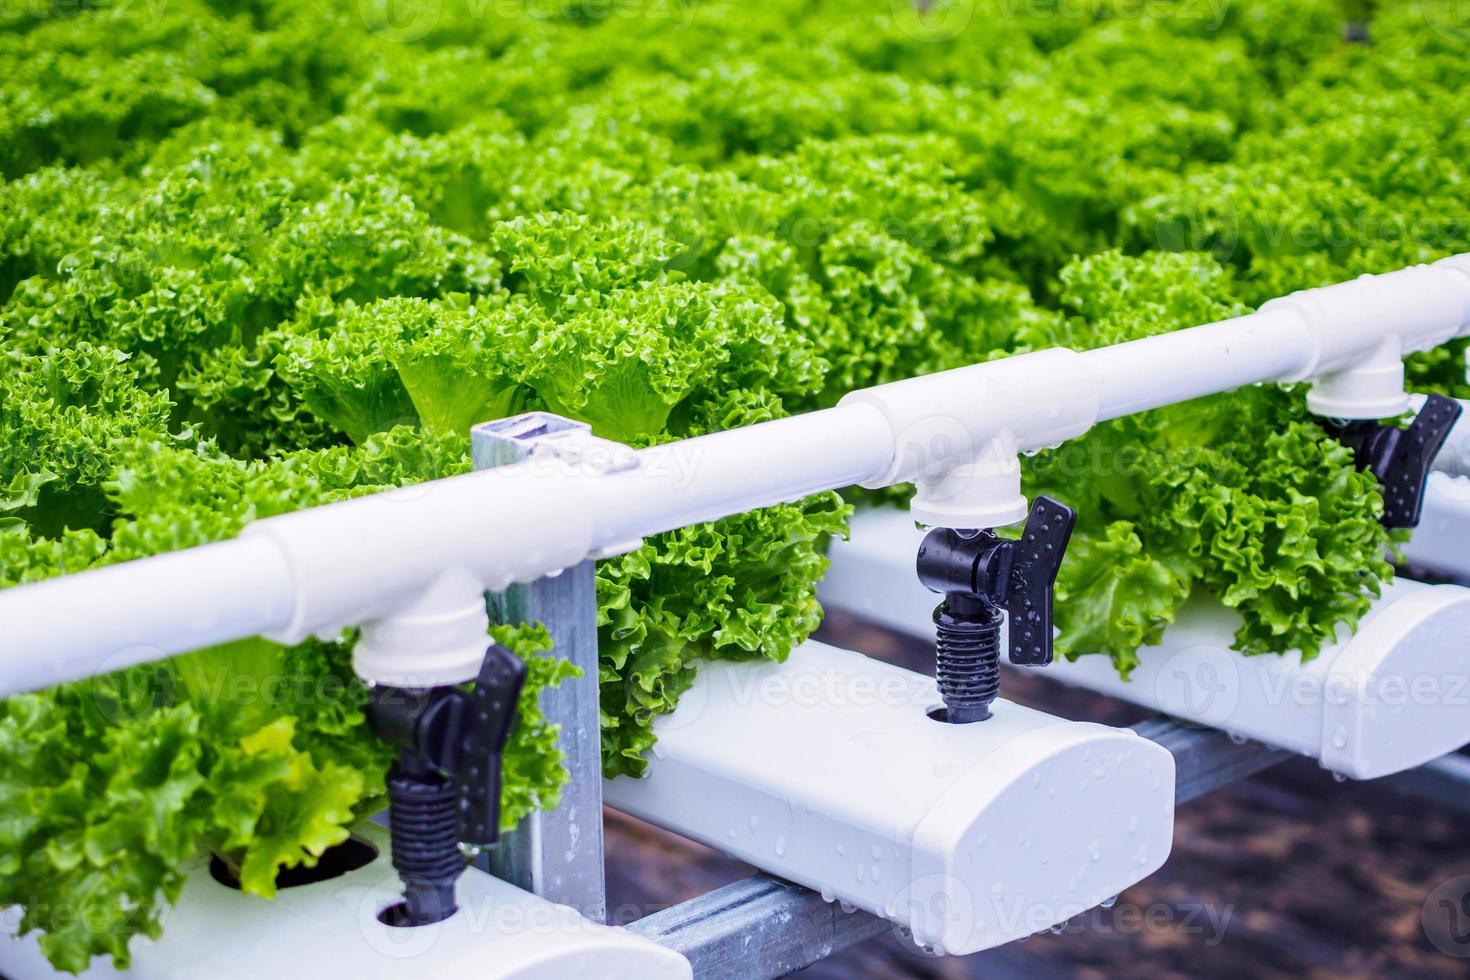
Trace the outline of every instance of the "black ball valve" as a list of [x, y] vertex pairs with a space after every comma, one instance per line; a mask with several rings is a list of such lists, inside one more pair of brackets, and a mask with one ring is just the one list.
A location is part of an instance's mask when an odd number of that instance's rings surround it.
[[524, 663], [503, 646], [490, 645], [472, 690], [461, 686], [406, 688], [381, 685], [373, 688], [367, 713], [373, 731], [399, 749], [398, 762], [388, 776], [392, 861], [404, 885], [404, 902], [385, 911], [383, 921], [396, 926], [421, 926], [446, 919], [457, 911], [454, 885], [468, 864], [461, 845], [488, 846], [498, 842], [502, 755], [516, 719], [517, 702], [528, 672]]
[[986, 720], [999, 689], [999, 659], [1002, 625], [1008, 626], [1008, 651], [1012, 664], [1043, 665], [1052, 662], [1052, 617], [1053, 585], [1076, 520], [1075, 510], [1042, 495], [1035, 500], [1019, 540], [1000, 538], [991, 530], [934, 529], [928, 533], [918, 551], [917, 570], [922, 584], [945, 597], [933, 614], [936, 627], [936, 675], [944, 706], [936, 719], [961, 725]]

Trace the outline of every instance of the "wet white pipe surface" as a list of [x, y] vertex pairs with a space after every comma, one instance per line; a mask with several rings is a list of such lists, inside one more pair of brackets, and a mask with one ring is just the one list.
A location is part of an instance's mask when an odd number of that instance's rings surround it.
[[1086, 352], [1059, 349], [1003, 359], [854, 393], [835, 408], [641, 450], [637, 469], [603, 476], [554, 468], [535, 460], [258, 521], [231, 541], [0, 591], [0, 697], [259, 633], [287, 642], [393, 614], [446, 574], [464, 575], [492, 590], [557, 572], [595, 554], [615, 553], [647, 535], [852, 485], [886, 486], [959, 463], [989, 443], [1033, 449], [1075, 436], [1100, 421], [1259, 382], [1329, 379], [1371, 360], [1387, 345], [1403, 353], [1426, 349], [1470, 332], [1470, 255], [1292, 295], [1243, 317]]

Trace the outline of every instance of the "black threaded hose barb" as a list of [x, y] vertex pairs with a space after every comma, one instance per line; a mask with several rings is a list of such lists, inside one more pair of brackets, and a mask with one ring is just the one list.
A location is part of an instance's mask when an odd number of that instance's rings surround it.
[[406, 926], [426, 925], [449, 918], [456, 912], [455, 883], [466, 868], [467, 860], [459, 845], [458, 787], [436, 773], [418, 774], [407, 772], [400, 765], [388, 777], [392, 862], [404, 885], [404, 902], [398, 912], [398, 924]]
[[956, 724], [964, 724], [986, 720], [990, 715], [990, 705], [998, 696], [1000, 642], [1003, 619], [1000, 613], [985, 600], [961, 595], [952, 595], [933, 612], [936, 631], [936, 679], [945, 707], [944, 721]]

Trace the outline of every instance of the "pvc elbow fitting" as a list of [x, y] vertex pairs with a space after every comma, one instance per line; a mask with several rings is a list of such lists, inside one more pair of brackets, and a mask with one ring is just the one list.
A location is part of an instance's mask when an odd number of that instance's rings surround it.
[[1015, 437], [1005, 432], [996, 436], [969, 460], [953, 464], [933, 479], [920, 479], [910, 505], [911, 515], [916, 522], [932, 527], [969, 528], [973, 529], [1003, 527], [1023, 521], [1027, 513], [1027, 501], [1021, 490], [1021, 473]]

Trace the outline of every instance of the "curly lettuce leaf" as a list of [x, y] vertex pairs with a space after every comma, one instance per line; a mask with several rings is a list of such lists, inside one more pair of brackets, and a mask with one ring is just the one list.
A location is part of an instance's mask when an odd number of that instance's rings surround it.
[[[28, 907], [20, 928], [42, 930], [42, 948], [59, 968], [80, 971], [97, 954], [126, 964], [132, 935], [158, 936], [165, 904], [174, 900], [198, 854], [212, 852], [231, 866], [245, 892], [270, 898], [282, 869], [315, 863], [327, 849], [345, 840], [353, 823], [384, 805], [383, 780], [393, 752], [368, 729], [364, 709], [368, 693], [351, 669], [350, 643], [313, 640], [290, 650], [258, 637], [0, 702], [0, 792], [7, 814], [0, 827], [0, 902]], [[232, 535], [251, 519], [468, 469], [463, 438], [431, 440], [401, 428], [356, 446], [297, 453], [272, 462], [241, 463], [209, 447], [140, 440], [117, 447], [108, 491], [120, 516], [108, 540], [89, 530], [45, 539], [14, 519], [0, 527], [5, 585], [214, 541]], [[553, 806], [565, 777], [554, 731], [539, 711], [539, 693], [573, 673], [563, 660], [545, 654], [545, 634], [528, 627], [495, 634], [529, 662], [530, 674], [507, 755], [502, 815], [507, 829], [538, 806]], [[57, 911], [65, 907], [89, 909], [86, 925]]]
[[[1058, 650], [1069, 656], [1107, 652], [1125, 675], [1137, 664], [1138, 647], [1155, 642], [1192, 593], [1210, 594], [1242, 614], [1234, 647], [1245, 654], [1300, 652], [1309, 659], [1334, 637], [1340, 624], [1357, 622], [1392, 571], [1384, 556], [1391, 542], [1378, 520], [1382, 505], [1374, 477], [1356, 470], [1351, 453], [1306, 416], [1299, 393], [1254, 387], [1104, 423], [1077, 440], [1028, 462], [1029, 486], [1067, 501], [1079, 511], [1079, 523], [1058, 579]], [[1215, 321], [1241, 312], [1230, 273], [1205, 255], [1165, 252], [1137, 258], [1107, 253], [1079, 260], [1062, 271], [1060, 294], [1079, 314], [1068, 328], [1109, 343], [1162, 332], [1178, 325]]]

